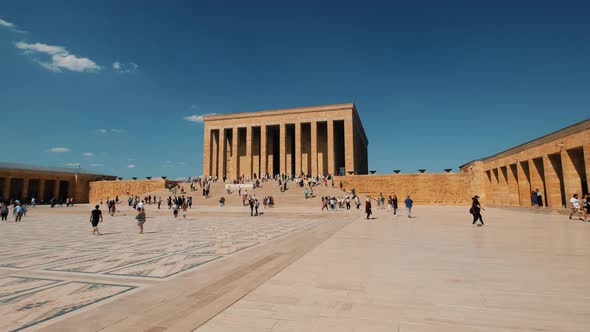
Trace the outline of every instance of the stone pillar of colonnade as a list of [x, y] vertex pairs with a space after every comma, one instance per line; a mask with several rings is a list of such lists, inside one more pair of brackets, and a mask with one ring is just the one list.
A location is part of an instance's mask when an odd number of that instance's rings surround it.
[[334, 155], [334, 125], [333, 120], [328, 119], [327, 124], [327, 150], [328, 168], [327, 170], [329, 175], [335, 175], [335, 171], [334, 168], [335, 164]]
[[538, 159], [530, 159], [528, 160], [531, 183], [531, 190], [535, 191], [538, 189], [542, 194], [543, 200], [542, 204], [545, 205], [545, 196], [546, 194], [544, 190], [543, 177], [543, 166], [541, 161], [540, 165]]
[[317, 122], [312, 120], [311, 125], [311, 176], [314, 177], [318, 175], [318, 163], [317, 142]]
[[1, 189], [3, 189], [2, 192], [4, 196], [3, 198], [7, 200], [11, 198], [10, 195], [10, 189], [11, 177], [6, 177], [5, 180], [4, 184], [4, 188]]
[[265, 126], [264, 124], [260, 126], [260, 172], [259, 177], [263, 176], [268, 173], [267, 166], [267, 131], [266, 124]]
[[279, 138], [280, 150], [279, 148], [280, 171], [281, 175], [286, 174], [286, 127], [285, 123], [280, 123], [279, 134]]
[[24, 177], [23, 180], [23, 184], [21, 198], [24, 199], [28, 199], [30, 198], [28, 194], [29, 190], [29, 183], [30, 179], [28, 177]]
[[60, 183], [61, 182], [60, 180], [56, 178], [55, 181], [55, 185], [53, 195], [54, 198], [59, 201], [61, 198], [59, 197]]
[[546, 194], [546, 199], [548, 207], [554, 208], [558, 208], [562, 206], [560, 181], [558, 173], [560, 170], [555, 168], [559, 166], [553, 163], [549, 155], [543, 155], [543, 165], [545, 178]]
[[511, 164], [506, 166], [507, 177], [507, 181], [509, 200], [509, 204], [513, 206], [519, 206], [520, 204], [519, 190], [518, 186], [516, 164]]
[[39, 181], [39, 191], [37, 197], [36, 196], [37, 201], [44, 201], [46, 200], [45, 195], [45, 179], [43, 178], [42, 177]]
[[352, 118], [350, 119], [345, 119], [344, 124], [345, 153], [345, 171], [347, 175], [351, 171], [356, 173], [360, 170], [355, 169], [355, 164], [354, 141], [354, 135], [353, 122]]
[[204, 136], [203, 155], [203, 168], [202, 172], [204, 176], [206, 176], [211, 175], [211, 166], [210, 162], [211, 150], [210, 145], [211, 131], [209, 128], [205, 128]]
[[232, 168], [231, 175], [232, 179], [237, 179], [239, 176], [239, 153], [238, 149], [239, 129], [238, 127], [234, 127], [232, 130], [232, 145], [231, 154], [232, 158], [231, 160], [232, 164]]
[[504, 205], [512, 205], [510, 198], [510, 190], [508, 180], [508, 174], [506, 166], [501, 166], [498, 168], [499, 178], [500, 189], [501, 197], [501, 204]]
[[531, 188], [529, 180], [529, 175], [527, 174], [529, 170], [528, 167], [528, 161], [517, 161], [517, 170], [518, 180], [520, 199], [520, 206], [530, 206], [531, 200]]
[[302, 153], [301, 145], [302, 141], [301, 136], [301, 123], [296, 121], [295, 126], [295, 175], [300, 177], [302, 168], [301, 169], [302, 159], [301, 153]]
[[219, 129], [218, 148], [218, 157], [217, 155], [218, 163], [218, 169], [217, 174], [219, 179], [222, 180], [225, 175], [224, 169], [225, 171], [226, 155], [226, 144], [225, 131], [224, 127]]
[[253, 175], [252, 166], [253, 162], [252, 153], [252, 126], [247, 126], [246, 129], [246, 164], [243, 172], [245, 176], [251, 180], [253, 179]]
[[218, 134], [221, 129], [213, 131], [212, 130], [211, 137], [211, 147], [210, 158], [210, 175], [214, 177], [217, 176], [218, 164], [218, 160], [219, 138], [219, 134]]
[[564, 184], [566, 196], [566, 200], [568, 203], [573, 194], [578, 194], [578, 198], [581, 198], [582, 191], [581, 182], [580, 176], [575, 168], [574, 161], [571, 156], [566, 149], [562, 149], [561, 153], [561, 157], [563, 173]]

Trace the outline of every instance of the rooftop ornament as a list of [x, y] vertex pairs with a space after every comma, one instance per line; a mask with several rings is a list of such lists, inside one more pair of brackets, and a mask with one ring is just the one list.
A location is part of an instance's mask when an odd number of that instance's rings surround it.
[[133, 180], [136, 180], [138, 178], [136, 177], [132, 177]]
[[369, 171], [371, 174], [375, 174], [376, 172], [376, 170], [371, 170]]
[[452, 170], [452, 168], [451, 168], [444, 169], [445, 172], [450, 173]]
[[147, 176], [146, 179], [150, 180], [153, 178], [151, 176]]
[[348, 171], [348, 174], [351, 175], [355, 172], [353, 171]]
[[396, 174], [399, 174], [400, 172], [400, 170], [398, 169], [392, 171]]
[[423, 173], [427, 170], [425, 169], [420, 169], [418, 171], [421, 173]]
[[161, 178], [165, 180], [166, 178], [167, 180], [167, 176], [161, 176]]

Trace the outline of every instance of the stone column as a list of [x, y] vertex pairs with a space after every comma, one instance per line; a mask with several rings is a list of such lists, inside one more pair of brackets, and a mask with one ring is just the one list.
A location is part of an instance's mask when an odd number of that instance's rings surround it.
[[4, 199], [8, 200], [11, 199], [10, 194], [10, 189], [11, 177], [7, 177], [6, 176], [3, 190], [4, 198]]
[[220, 127], [219, 131], [218, 148], [218, 170], [217, 175], [220, 180], [223, 180], [226, 161], [226, 146], [225, 129]]
[[202, 172], [204, 176], [209, 176], [211, 172], [210, 157], [211, 152], [210, 145], [211, 131], [207, 126], [204, 130], [204, 135], [203, 156], [203, 170]]
[[60, 188], [60, 180], [56, 178], [55, 183], [54, 192], [54, 196], [59, 203], [60, 196], [59, 198]]
[[541, 174], [534, 159], [530, 159], [528, 160], [529, 166], [529, 171], [531, 182], [531, 190], [534, 190], [539, 189], [539, 190], [542, 194], [544, 200], [546, 192], [545, 194], [543, 187], [543, 182]]
[[268, 171], [267, 168], [267, 130], [266, 125], [262, 124], [260, 127], [260, 172], [259, 177], [266, 175]]
[[327, 142], [328, 170], [328, 174], [335, 175], [334, 166], [335, 163], [334, 158], [334, 129], [333, 120], [329, 119], [328, 118], [327, 125]]
[[30, 179], [27, 177], [23, 177], [23, 184], [21, 198], [24, 199], [28, 199], [29, 183]]
[[239, 128], [235, 126], [232, 130], [232, 160], [231, 158], [232, 164], [232, 171], [231, 176], [232, 174], [233, 179], [237, 179], [239, 176], [239, 172], [238, 167], [239, 161], [238, 144], [239, 134], [238, 136]]
[[42, 200], [43, 201], [45, 201], [45, 180], [44, 178], [40, 178], [39, 183], [39, 190], [38, 194], [36, 198], [38, 202]]
[[301, 136], [301, 123], [296, 121], [295, 126], [295, 175], [299, 177], [302, 171], [301, 165], [302, 167], [302, 152], [301, 145], [302, 141]]
[[545, 193], [548, 207], [555, 208], [559, 208], [562, 206], [561, 197], [561, 191], [559, 178], [557, 173], [548, 155], [543, 155], [543, 164], [545, 179], [545, 184], [547, 192]]
[[246, 128], [246, 164], [244, 168], [244, 175], [250, 179], [251, 180], [253, 179], [252, 164], [253, 159], [252, 156], [252, 126], [248, 125]]
[[281, 175], [286, 173], [286, 128], [285, 123], [281, 123], [280, 126], [279, 138], [280, 142], [280, 149], [279, 153], [280, 165], [280, 171]]
[[314, 177], [318, 175], [318, 163], [317, 142], [317, 122], [312, 120], [311, 124], [311, 128], [310, 132], [311, 138], [311, 176]]
[[219, 136], [218, 134], [219, 130], [213, 130], [211, 136], [212, 139], [211, 144], [211, 152], [210, 157], [211, 165], [210, 170], [211, 168], [210, 175], [213, 176], [213, 177], [217, 175], [218, 165], [218, 158], [219, 140]]
[[349, 171], [359, 172], [355, 168], [354, 140], [353, 118], [344, 120], [344, 130], [345, 152], [344, 150], [345, 156], [345, 169], [347, 175]]
[[519, 190], [518, 185], [518, 183], [516, 179], [516, 167], [513, 168], [512, 165], [507, 165], [506, 170], [507, 170], [508, 186], [510, 200], [510, 205], [514, 206], [518, 206], [519, 204], [520, 198], [518, 194]]
[[566, 200], [569, 205], [569, 200], [574, 194], [578, 194], [578, 198], [580, 199], [582, 194], [581, 181], [580, 177], [575, 167], [574, 162], [565, 148], [561, 152], [562, 167], [564, 184], [566, 195]]
[[[531, 188], [528, 180], [524, 170], [522, 162], [517, 161], [517, 168], [518, 182], [520, 193], [520, 205], [526, 207], [530, 206], [531, 200]], [[527, 160], [524, 162], [528, 164]], [[530, 165], [529, 168], [530, 171]]]

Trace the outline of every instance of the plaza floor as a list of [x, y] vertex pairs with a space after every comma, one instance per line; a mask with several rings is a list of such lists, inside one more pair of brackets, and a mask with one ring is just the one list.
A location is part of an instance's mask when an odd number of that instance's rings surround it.
[[244, 207], [223, 209], [209, 208], [189, 212], [189, 220], [173, 221], [167, 210], [158, 211], [149, 206], [145, 235], [138, 236], [132, 211], [124, 209], [115, 217], [105, 216], [101, 236], [91, 236], [88, 221], [88, 205], [73, 208], [51, 209], [44, 207], [33, 208], [22, 224], [0, 224], [0, 330], [93, 331], [353, 331], [587, 331], [590, 324], [590, 224], [567, 220], [564, 216], [490, 209], [484, 214], [489, 227], [472, 227], [465, 207], [416, 207], [415, 218], [392, 217], [383, 210], [376, 210], [376, 219], [367, 222], [358, 211], [329, 213], [295, 207], [270, 210], [260, 217], [250, 217]]

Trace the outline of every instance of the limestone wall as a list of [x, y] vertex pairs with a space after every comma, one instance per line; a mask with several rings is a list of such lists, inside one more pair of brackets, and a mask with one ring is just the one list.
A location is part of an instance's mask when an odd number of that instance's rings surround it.
[[433, 205], [467, 205], [471, 203], [471, 197], [476, 194], [479, 194], [479, 188], [474, 188], [473, 183], [477, 183], [474, 179], [475, 173], [464, 172], [466, 173], [402, 174], [368, 175], [354, 175], [335, 177], [335, 185], [338, 186], [342, 183], [344, 188], [348, 191], [355, 187], [357, 193], [374, 197], [378, 197], [379, 193], [383, 193], [386, 198], [390, 195], [396, 194], [401, 201], [410, 194], [416, 204]]
[[98, 202], [107, 198], [114, 198], [118, 195], [120, 199], [129, 195], [141, 195], [158, 190], [167, 188], [169, 185], [176, 186], [179, 181], [174, 181], [159, 179], [154, 179], [150, 180], [134, 180], [98, 181], [90, 182], [89, 200], [91, 203]]

